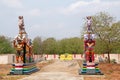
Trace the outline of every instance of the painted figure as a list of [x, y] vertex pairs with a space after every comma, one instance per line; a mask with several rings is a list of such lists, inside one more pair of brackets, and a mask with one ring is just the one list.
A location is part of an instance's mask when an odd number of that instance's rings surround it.
[[99, 69], [98, 67], [98, 63], [95, 62], [95, 56], [94, 47], [96, 43], [95, 40], [95, 34], [93, 33], [94, 31], [92, 29], [92, 17], [91, 16], [87, 16], [89, 17], [85, 17], [87, 18], [87, 23], [86, 21], [87, 24], [86, 29], [87, 27], [86, 33], [84, 35], [84, 51], [83, 62], [83, 66], [84, 67], [80, 68], [79, 72], [80, 76], [82, 74], [83, 75], [87, 74], [88, 75], [96, 75], [100, 74], [101, 75], [102, 74], [103, 75]]
[[94, 35], [92, 34], [85, 34], [84, 37], [84, 46], [85, 58], [87, 62], [93, 62], [94, 60], [94, 51], [93, 51], [95, 44]]
[[16, 59], [17, 63], [22, 63], [23, 61], [23, 63], [27, 62], [31, 62], [32, 60], [30, 59], [33, 59], [32, 52], [32, 43], [30, 38], [29, 40], [27, 33], [25, 31], [24, 25], [23, 16], [19, 16], [19, 20], [18, 24], [19, 28], [19, 33], [15, 38], [13, 42], [13, 44], [16, 50]]
[[17, 38], [14, 40], [14, 46], [16, 50], [16, 59], [17, 63], [22, 63], [23, 61], [23, 48], [24, 46], [22, 40], [21, 40]]
[[94, 62], [94, 52], [91, 50], [92, 51], [88, 50], [86, 52], [86, 61], [89, 62]]
[[84, 45], [85, 49], [84, 47], [85, 51], [88, 50], [93, 50], [93, 48], [95, 45], [95, 41], [91, 34], [88, 34], [86, 38], [84, 40]]
[[91, 31], [91, 27], [92, 21], [91, 16], [88, 16], [87, 19], [87, 31], [90, 32]]
[[23, 16], [19, 16], [18, 18], [19, 18], [18, 24], [19, 28], [19, 33], [25, 33], [24, 22]]

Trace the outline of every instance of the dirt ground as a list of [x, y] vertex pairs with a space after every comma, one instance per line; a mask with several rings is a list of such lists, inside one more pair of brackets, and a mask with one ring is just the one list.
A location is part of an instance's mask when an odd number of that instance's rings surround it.
[[[10, 69], [13, 67], [9, 64], [10, 65], [0, 64], [0, 80], [17, 80], [31, 75], [8, 75], [10, 71]], [[45, 66], [46, 66], [54, 62], [55, 61], [52, 60], [48, 61], [43, 61], [36, 64], [37, 68], [41, 69], [42, 68]]]
[[[78, 64], [77, 60], [67, 61], [62, 61], [57, 60], [53, 61], [46, 61], [38, 63], [37, 62], [37, 67], [40, 68], [40, 71], [37, 72], [33, 74], [29, 75], [15, 75], [11, 76], [7, 75], [9, 73], [11, 66], [12, 65], [0, 65], [0, 80], [120, 80], [120, 64], [114, 64], [104, 63], [100, 63], [99, 66], [100, 69], [104, 75], [103, 76], [89, 75], [81, 76], [83, 75], [78, 75], [79, 64]], [[79, 62], [80, 64], [80, 61]]]
[[70, 61], [64, 61], [56, 60], [55, 62], [42, 68], [39, 73], [38, 71], [37, 73], [32, 75], [28, 77], [26, 77], [22, 79], [19, 80], [84, 80], [82, 78], [84, 77], [80, 77], [76, 74], [78, 74], [78, 70], [79, 66], [78, 67], [77, 61], [74, 60]]
[[17, 80], [17, 79], [25, 77], [24, 75], [19, 76], [11, 75], [13, 76], [8, 76], [9, 73], [12, 66], [10, 65], [6, 65], [2, 64], [1, 66], [0, 64], [0, 80]]
[[114, 64], [104, 63], [100, 63], [99, 66], [100, 69], [105, 76], [104, 78], [90, 77], [86, 77], [83, 79], [88, 80], [120, 80], [120, 64]]

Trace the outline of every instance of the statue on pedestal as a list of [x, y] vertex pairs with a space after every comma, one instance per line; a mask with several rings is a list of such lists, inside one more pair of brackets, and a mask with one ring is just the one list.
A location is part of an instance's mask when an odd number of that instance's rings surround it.
[[23, 16], [19, 16], [18, 18], [19, 18], [18, 24], [19, 28], [19, 33], [15, 38], [13, 42], [13, 44], [15, 48], [17, 53], [16, 54], [16, 62], [19, 63], [32, 62], [29, 60], [33, 60], [31, 59], [32, 57], [32, 44], [31, 39], [29, 39], [25, 30], [24, 23], [24, 21]]

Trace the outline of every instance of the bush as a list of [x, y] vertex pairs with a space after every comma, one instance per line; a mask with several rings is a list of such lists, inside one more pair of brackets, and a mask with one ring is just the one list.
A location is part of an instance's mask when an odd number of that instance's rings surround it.
[[116, 60], [117, 59], [113, 59], [112, 58], [111, 63], [117, 63]]

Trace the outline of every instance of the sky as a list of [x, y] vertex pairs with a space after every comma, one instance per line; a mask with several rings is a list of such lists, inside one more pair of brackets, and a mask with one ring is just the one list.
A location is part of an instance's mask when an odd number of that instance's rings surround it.
[[37, 36], [38, 36], [42, 38], [47, 38], [54, 37], [55, 39], [59, 39], [75, 37], [80, 37], [80, 33], [82, 32], [83, 25], [85, 22], [85, 17], [88, 16], [94, 15], [97, 13], [102, 12], [106, 12], [110, 14], [111, 16], [115, 17], [116, 20], [120, 20], [120, 0], [0, 0], [0, 35], [4, 35], [8, 37], [14, 38], [18, 33], [19, 32], [18, 21], [18, 16], [24, 16], [25, 29], [28, 34], [29, 37], [33, 39]]

